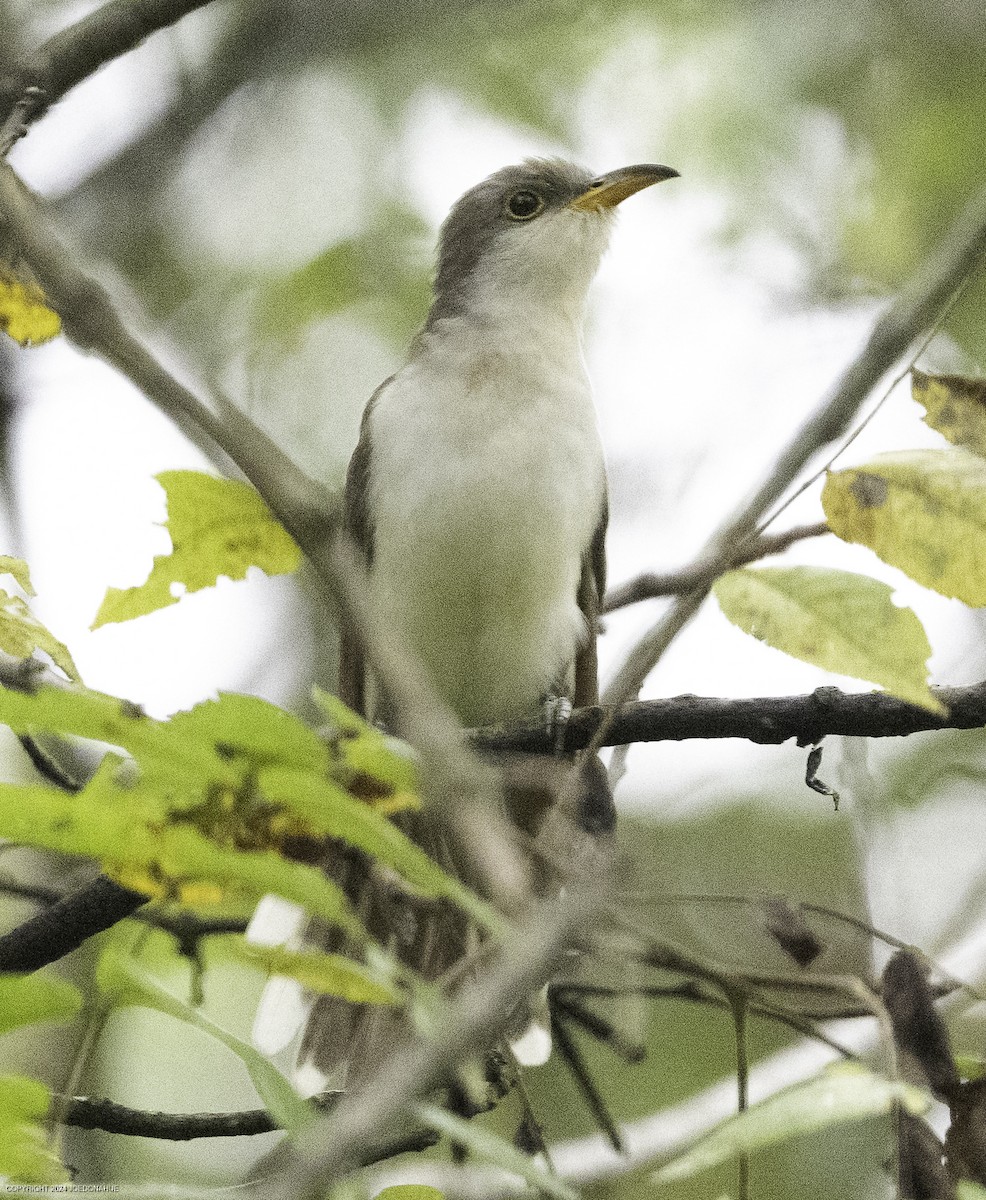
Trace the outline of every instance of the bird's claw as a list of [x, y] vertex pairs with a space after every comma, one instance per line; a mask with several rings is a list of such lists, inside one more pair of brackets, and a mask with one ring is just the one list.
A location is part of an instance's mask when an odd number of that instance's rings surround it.
[[565, 740], [568, 722], [574, 709], [571, 702], [567, 697], [550, 695], [543, 700], [543, 712], [548, 731], [553, 743], [555, 757], [561, 757], [564, 752]]

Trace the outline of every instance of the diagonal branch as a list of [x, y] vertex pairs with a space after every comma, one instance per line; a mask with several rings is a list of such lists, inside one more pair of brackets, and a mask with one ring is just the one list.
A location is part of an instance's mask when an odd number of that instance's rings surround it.
[[695, 590], [680, 595], [667, 613], [647, 632], [630, 653], [603, 695], [606, 703], [613, 704], [635, 698], [649, 674], [672, 641], [697, 612], [717, 576], [731, 565], [736, 546], [746, 543], [771, 505], [775, 503], [818, 451], [843, 435], [872, 389], [930, 323], [958, 285], [969, 274], [986, 250], [986, 188], [971, 198], [936, 251], [879, 320], [863, 348], [824, 401], [795, 434], [755, 493], [724, 521], [698, 557], [703, 567]]
[[28, 55], [7, 74], [0, 78], [0, 127], [5, 126], [23, 99], [27, 100], [17, 118], [21, 133], [74, 87], [109, 62], [132, 50], [153, 33], [173, 24], [189, 13], [205, 6], [212, 0], [110, 0], [106, 4], [56, 34]]
[[[702, 586], [708, 570], [704, 563], [695, 563], [678, 571], [665, 574], [645, 573], [607, 592], [601, 610], [605, 614], [647, 599], [679, 595]], [[799, 541], [824, 535], [830, 532], [826, 521], [813, 524], [798, 526], [777, 534], [760, 534], [738, 548], [728, 566], [734, 568], [780, 553]]]

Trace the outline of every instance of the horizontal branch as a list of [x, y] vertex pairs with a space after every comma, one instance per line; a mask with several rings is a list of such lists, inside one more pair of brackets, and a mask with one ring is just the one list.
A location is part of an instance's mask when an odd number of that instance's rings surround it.
[[[254, 1136], [278, 1131], [281, 1127], [266, 1109], [255, 1109], [232, 1112], [173, 1113], [139, 1110], [103, 1098], [67, 1097], [61, 1124], [76, 1128], [101, 1131], [121, 1135], [172, 1141], [187, 1141], [204, 1138]], [[368, 1166], [400, 1154], [422, 1151], [436, 1144], [438, 1136], [433, 1130], [414, 1130], [400, 1139], [368, 1143], [359, 1165]]]
[[112, 60], [132, 50], [151, 34], [176, 22], [189, 13], [208, 4], [212, 0], [111, 0], [72, 25], [58, 32], [14, 66], [12, 70], [0, 78], [0, 127], [7, 122], [20, 102], [29, 95], [30, 101], [18, 117], [23, 127], [39, 117], [70, 90]]
[[[793, 739], [801, 746], [813, 745], [826, 736], [901, 737], [932, 730], [980, 728], [986, 726], [986, 681], [966, 687], [932, 688], [932, 693], [948, 710], [947, 716], [939, 716], [882, 692], [847, 694], [834, 687], [822, 687], [806, 695], [732, 699], [688, 695], [625, 704], [611, 710], [599, 705], [574, 710], [566, 726], [564, 748], [570, 751], [586, 748], [604, 726], [603, 746], [700, 739], [733, 738], [774, 746]], [[555, 733], [542, 722], [528, 722], [471, 730], [472, 745], [481, 750], [549, 754], [555, 749]]]

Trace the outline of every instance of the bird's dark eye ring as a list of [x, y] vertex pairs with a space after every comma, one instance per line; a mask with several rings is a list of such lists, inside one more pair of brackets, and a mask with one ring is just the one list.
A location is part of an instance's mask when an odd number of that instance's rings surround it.
[[527, 189], [522, 189], [511, 194], [506, 201], [506, 213], [512, 220], [523, 221], [531, 219], [536, 216], [543, 210], [545, 203], [544, 199], [535, 192]]

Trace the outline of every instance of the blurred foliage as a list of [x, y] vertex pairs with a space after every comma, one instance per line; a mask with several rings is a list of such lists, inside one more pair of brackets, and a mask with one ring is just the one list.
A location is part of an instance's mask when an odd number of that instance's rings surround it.
[[[673, 0], [419, 2], [354, 5], [296, 2], [226, 5], [216, 36], [190, 48], [168, 34], [148, 42], [138, 90], [161, 101], [159, 112], [58, 202], [85, 253], [110, 264], [209, 374], [232, 380], [238, 398], [277, 410], [286, 364], [309, 355], [314, 362], [298, 400], [303, 419], [289, 433], [300, 446], [323, 425], [344, 459], [366, 389], [363, 363], [373, 336], [395, 360], [424, 314], [433, 219], [412, 179], [421, 112], [435, 97], [496, 133], [521, 131], [534, 145], [580, 158], [632, 144], [638, 157], [674, 162], [701, 205], [714, 201], [720, 245], [748, 270], [769, 277], [779, 247], [797, 267], [777, 289], [783, 302], [828, 304], [893, 293], [929, 251], [965, 198], [983, 182], [982, 130], [986, 127], [986, 8], [977, 0], [835, 0], [831, 3]], [[937, 829], [933, 851], [946, 860], [981, 840], [974, 818], [985, 768], [982, 733], [927, 736], [874, 752], [863, 815], [794, 805], [782, 789], [738, 774], [720, 779], [716, 810], [621, 824], [643, 889], [661, 893], [640, 904], [640, 920], [718, 961], [788, 968], [753, 901], [764, 892], [823, 903], [865, 919], [868, 887], [862, 824], [937, 818], [959, 782], [969, 783], [969, 804]], [[618, 1118], [632, 1120], [684, 1103], [734, 1072], [735, 1048], [729, 1015], [670, 1000], [647, 1005], [647, 1060], [633, 1068], [587, 1038], [582, 1048]], [[757, 1200], [810, 1195], [820, 1200], [881, 1194], [889, 1131], [876, 1120], [756, 1154], [752, 1172]], [[173, 1071], [175, 1059], [200, 1063], [199, 1041], [138, 1022], [116, 1023], [103, 1068], [107, 1090], [153, 1108], [155, 1076], [164, 1090], [196, 1085], [176, 1103], [196, 1103], [203, 1079]], [[550, 1140], [590, 1133], [595, 1128], [570, 1078], [556, 1059], [530, 1075], [529, 1089]], [[0, 5], [0, 56], [16, 38], [28, 46], [75, 14], [74, 4]], [[986, 278], [980, 273], [947, 325], [966, 354], [986, 358]], [[863, 933], [826, 921], [823, 969], [869, 974], [871, 945]], [[792, 1044], [795, 1034], [753, 1017], [749, 1034], [754, 1062]], [[675, 1188], [676, 1200], [732, 1192], [735, 1172], [724, 1167]], [[937, 887], [923, 862], [894, 864], [921, 909]], [[642, 1177], [591, 1190], [594, 1199], [644, 1200], [654, 1186]], [[211, 1180], [216, 1150], [144, 1148], [164, 1162], [197, 1161]], [[974, 878], [966, 899], [953, 897], [958, 932], [979, 916], [982, 878]], [[751, 903], [667, 902], [677, 892], [741, 898]], [[159, 1056], [140, 1078], [131, 1066], [138, 1040]], [[140, 1149], [115, 1146], [122, 1176], [139, 1169]], [[244, 162], [259, 186], [239, 194], [227, 179]], [[489, 1123], [509, 1135], [518, 1116], [508, 1103]], [[328, 326], [339, 334], [331, 357], [311, 334]], [[964, 1040], [981, 1049], [983, 1028], [972, 1022]], [[203, 1076], [210, 1085], [228, 1078], [218, 1067]], [[244, 993], [228, 985], [228, 1005]]]

